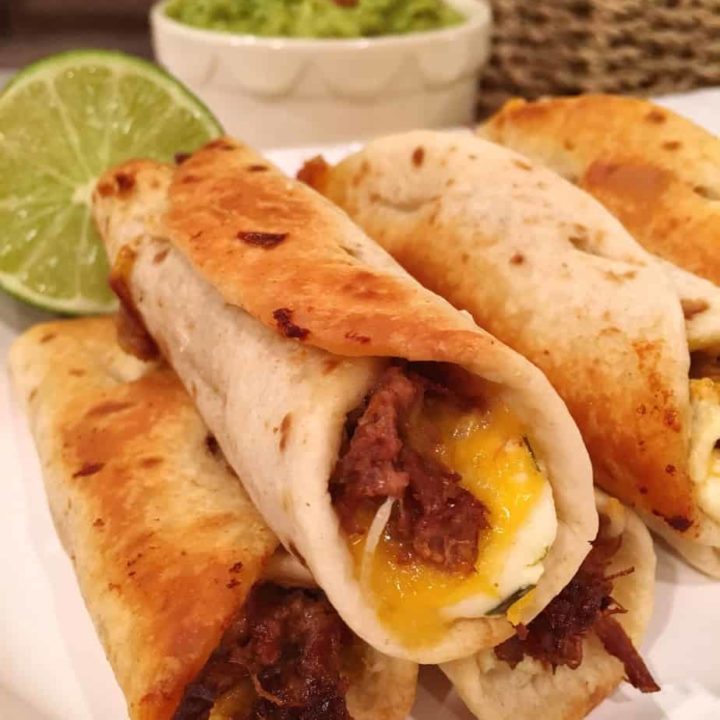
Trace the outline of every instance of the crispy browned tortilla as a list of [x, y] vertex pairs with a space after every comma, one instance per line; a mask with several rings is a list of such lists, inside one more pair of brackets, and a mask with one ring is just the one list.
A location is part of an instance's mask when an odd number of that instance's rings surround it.
[[60, 538], [73, 563], [85, 602], [134, 720], [205, 720], [210, 712], [212, 720], [291, 719], [290, 705], [338, 720], [403, 720], [413, 701], [417, 669], [412, 663], [385, 657], [353, 636], [303, 570], [277, 554], [278, 542], [251, 503], [174, 373], [164, 364], [141, 362], [119, 350], [111, 318], [55, 322], [36, 326], [14, 342], [10, 362], [15, 385], [24, 402], [41, 461], [49, 504]]
[[[381, 520], [380, 507], [401, 508], [387, 525], [421, 567], [472, 575], [477, 539], [459, 531], [468, 516], [480, 531], [486, 529], [484, 512], [470, 502], [452, 472], [418, 461], [397, 436], [398, 448], [386, 442], [370, 471], [382, 476], [380, 483], [356, 482], [361, 464], [346, 459], [368, 423], [378, 422], [374, 412], [361, 417], [385, 389], [399, 400], [384, 416], [395, 431], [409, 419], [400, 399], [402, 382], [389, 385], [385, 373], [396, 368], [416, 390], [438, 386], [409, 379], [429, 366], [446, 376], [441, 386], [480, 405], [491, 393], [517, 416], [552, 488], [550, 525], [554, 537], [539, 543], [533, 559], [543, 554], [536, 593], [523, 610], [525, 620], [532, 619], [575, 573], [597, 528], [589, 463], [581, 438], [562, 401], [536, 367], [475, 325], [471, 318], [416, 282], [337, 208], [303, 184], [285, 176], [252, 149], [229, 138], [210, 143], [178, 166], [136, 160], [107, 172], [99, 181], [93, 200], [95, 218], [115, 269], [112, 285], [145, 326], [190, 393], [261, 513], [289, 551], [304, 561], [344, 621], [370, 644], [388, 654], [421, 662], [440, 662], [492, 646], [513, 632], [505, 617], [490, 612], [516, 589], [497, 599], [472, 586], [462, 608], [438, 595], [434, 632], [412, 628], [405, 614], [380, 613], [384, 597], [368, 588], [347, 539], [349, 523], [340, 528], [341, 485], [371, 500], [370, 517]], [[442, 499], [447, 525], [458, 532], [444, 547], [437, 520], [426, 524], [428, 496]], [[413, 503], [393, 485], [390, 468], [399, 470], [404, 488], [412, 484]], [[434, 475], [432, 492], [424, 494], [427, 475]], [[380, 570], [400, 574], [389, 562]]]

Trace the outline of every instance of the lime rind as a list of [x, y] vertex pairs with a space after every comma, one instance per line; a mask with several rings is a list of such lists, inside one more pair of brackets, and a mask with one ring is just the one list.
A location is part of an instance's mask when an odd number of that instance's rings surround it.
[[115, 301], [106, 284], [108, 268], [104, 250], [90, 217], [90, 195], [98, 175], [108, 167], [136, 156], [170, 162], [175, 152], [192, 150], [223, 131], [208, 109], [181, 84], [158, 67], [143, 60], [112, 51], [81, 50], [62, 53], [40, 61], [19, 72], [0, 94], [0, 226], [6, 236], [0, 236], [0, 287], [20, 299], [42, 308], [68, 314], [102, 313], [114, 309]]
[[[113, 65], [125, 69], [134, 67], [143, 75], [156, 77], [160, 84], [172, 89], [176, 98], [181, 99], [200, 114], [204, 115], [209, 126], [213, 127], [217, 134], [222, 134], [223, 128], [206, 105], [178, 80], [158, 66], [145, 60], [118, 51], [89, 49], [80, 49], [61, 52], [39, 60], [18, 71], [8, 82], [0, 93], [0, 99], [14, 91], [27, 78], [37, 74], [47, 67], [51, 67], [58, 72], [65, 69], [74, 69], [78, 64], [84, 65], [94, 60], [105, 66]], [[112, 59], [116, 60], [114, 64], [107, 61]]]

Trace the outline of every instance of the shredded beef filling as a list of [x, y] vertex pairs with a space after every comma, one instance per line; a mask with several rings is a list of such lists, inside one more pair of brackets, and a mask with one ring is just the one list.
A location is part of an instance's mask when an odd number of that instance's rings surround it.
[[369, 522], [382, 502], [388, 498], [398, 499], [387, 528], [397, 546], [399, 560], [407, 562], [415, 558], [449, 571], [471, 572], [477, 559], [479, 531], [488, 527], [486, 507], [459, 484], [460, 477], [431, 456], [421, 455], [406, 442], [405, 433], [409, 416], [420, 407], [426, 394], [452, 395], [451, 391], [395, 364], [386, 370], [362, 407], [348, 418], [348, 438], [333, 475], [331, 486], [333, 503], [343, 529], [349, 534], [365, 533]]
[[613, 579], [633, 572], [632, 568], [614, 575], [606, 575], [608, 565], [621, 545], [621, 536], [607, 537], [603, 535], [601, 523], [601, 532], [593, 544], [593, 548], [571, 581], [528, 626], [518, 625], [517, 634], [495, 648], [495, 655], [513, 668], [528, 655], [554, 668], [564, 665], [575, 670], [583, 660], [583, 641], [591, 630], [599, 637], [607, 652], [623, 662], [628, 682], [643, 692], [655, 692], [659, 689], [635, 647], [623, 628], [611, 615], [626, 612], [612, 597]]
[[352, 642], [352, 635], [321, 592], [297, 588], [289, 589], [266, 583], [255, 587], [248, 597], [243, 612], [227, 630], [219, 647], [213, 654], [196, 680], [188, 686], [180, 706], [173, 720], [206, 720], [217, 700], [241, 683], [251, 681], [256, 698], [247, 712], [236, 720], [351, 720], [345, 701], [347, 682], [342, 672], [342, 653]]

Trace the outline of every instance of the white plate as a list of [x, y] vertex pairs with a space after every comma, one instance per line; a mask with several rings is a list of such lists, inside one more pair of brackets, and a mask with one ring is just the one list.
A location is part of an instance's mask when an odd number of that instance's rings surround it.
[[[0, 720], [121, 720], [126, 717], [125, 704], [82, 603], [70, 564], [57, 541], [44, 497], [38, 464], [23, 417], [11, 405], [5, 362], [10, 343], [24, 328], [47, 317], [2, 295], [0, 305], [0, 517]], [[592, 720], [719, 720], [720, 706], [720, 583], [714, 583], [686, 567], [662, 548], [658, 547], [658, 577], [656, 609], [643, 652], [664, 691], [647, 697], [625, 686], [591, 715]], [[470, 716], [437, 669], [427, 668], [422, 674], [413, 720], [470, 720]], [[665, 103], [720, 133], [720, 91], [708, 91], [667, 99]], [[291, 173], [315, 150], [271, 152], [272, 158]], [[349, 148], [330, 148], [327, 156], [334, 160]]]

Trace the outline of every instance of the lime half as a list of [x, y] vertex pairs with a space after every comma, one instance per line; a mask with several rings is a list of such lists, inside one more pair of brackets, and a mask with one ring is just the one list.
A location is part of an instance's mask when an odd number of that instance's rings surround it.
[[222, 133], [222, 128], [206, 107], [183, 86], [153, 64], [119, 53], [89, 50], [64, 53], [41, 60], [20, 72], [0, 94], [0, 287], [19, 298], [50, 310], [73, 314], [105, 312], [114, 308], [114, 299], [107, 286], [107, 258], [90, 216], [91, 193], [98, 176], [108, 167], [134, 157], [171, 161], [176, 153], [188, 152]]

